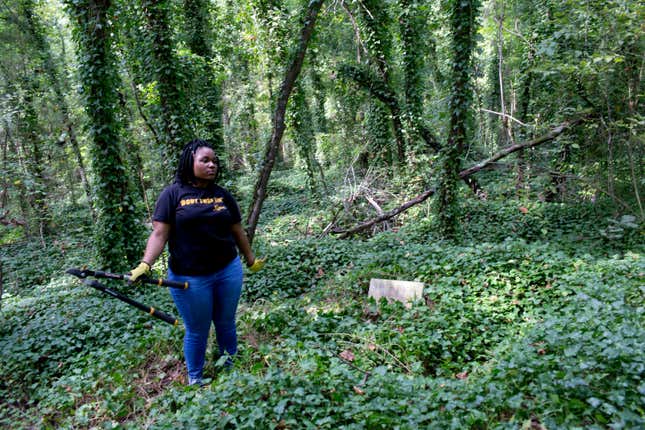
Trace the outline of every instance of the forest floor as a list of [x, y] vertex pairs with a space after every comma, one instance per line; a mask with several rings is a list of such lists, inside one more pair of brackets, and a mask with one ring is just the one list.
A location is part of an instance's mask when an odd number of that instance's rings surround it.
[[[85, 264], [89, 251], [88, 226], [65, 229], [43, 249], [40, 243], [18, 242], [1, 246], [5, 285], [0, 314], [0, 428], [121, 428], [132, 429], [223, 428], [322, 429], [511, 428], [534, 429], [575, 428], [598, 429], [643, 428], [645, 424], [645, 269], [643, 229], [602, 203], [568, 205], [514, 200], [481, 202], [463, 199], [460, 239], [448, 242], [436, 238], [428, 204], [409, 211], [385, 232], [343, 240], [320, 235], [336, 202], [311, 199], [296, 179], [277, 173], [256, 240], [256, 254], [268, 257], [264, 271], [247, 275], [238, 320], [240, 350], [232, 370], [226, 370], [209, 349], [205, 388], [185, 387], [181, 326], [173, 327], [78, 283], [64, 271]], [[372, 277], [424, 282], [424, 299], [410, 307], [367, 299], [367, 288]], [[166, 290], [150, 286], [130, 287], [116, 283], [115, 288], [171, 314], [176, 311]], [[247, 194], [244, 183], [234, 190]]]

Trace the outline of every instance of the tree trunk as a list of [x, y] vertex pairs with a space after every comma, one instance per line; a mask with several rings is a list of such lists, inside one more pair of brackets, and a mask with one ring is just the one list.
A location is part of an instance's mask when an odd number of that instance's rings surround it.
[[[389, 62], [392, 56], [392, 34], [390, 34], [388, 27], [388, 20], [387, 5], [377, 0], [364, 0], [358, 5], [365, 34], [364, 39], [371, 54], [369, 58], [370, 62], [376, 69], [385, 87], [390, 87], [390, 83]], [[405, 162], [406, 144], [403, 128], [403, 122], [401, 117], [403, 113], [397, 103], [389, 105], [392, 116], [392, 127], [396, 144], [396, 151], [398, 163], [402, 166]]]
[[502, 124], [503, 140], [502, 145], [514, 144], [512, 126], [507, 114], [504, 80], [504, 59], [503, 50], [504, 40], [503, 36], [504, 18], [504, 5], [502, 1], [498, 4], [501, 9], [500, 14], [495, 18], [498, 22], [497, 37], [497, 49], [498, 71], [499, 90], [500, 100], [500, 110], [502, 114], [500, 117]]
[[52, 187], [45, 172], [46, 165], [43, 155], [43, 149], [44, 143], [39, 125], [37, 110], [34, 104], [34, 98], [38, 97], [38, 84], [28, 77], [22, 77], [24, 96], [23, 102], [24, 114], [20, 123], [21, 135], [30, 146], [29, 154], [25, 150], [27, 174], [33, 178], [33, 185], [28, 191], [28, 197], [31, 207], [35, 209], [37, 228], [41, 235], [41, 241], [45, 242], [43, 237], [51, 232], [52, 222], [51, 210], [48, 203], [48, 192]]
[[475, 43], [474, 39], [479, 5], [479, 0], [453, 0], [451, 14], [452, 44], [454, 55], [452, 70], [452, 86], [449, 105], [450, 114], [448, 143], [444, 149], [442, 171], [438, 193], [438, 213], [440, 229], [444, 237], [451, 238], [455, 236], [457, 228], [457, 174], [460, 164], [460, 158], [467, 143], [467, 122], [471, 96], [470, 92], [471, 58]]
[[[524, 82], [521, 100], [521, 105], [520, 120], [524, 123], [528, 122], [529, 111], [531, 92], [531, 88], [533, 73], [529, 70]], [[519, 194], [525, 187], [525, 172], [527, 169], [527, 163], [525, 153], [526, 152], [522, 149], [518, 151], [517, 160], [517, 168], [516, 191]], [[529, 58], [529, 62], [532, 62], [532, 58]]]
[[325, 91], [320, 74], [317, 70], [315, 61], [310, 61], [311, 66], [309, 75], [313, 91], [313, 106], [314, 118], [317, 132], [326, 133], [327, 131], [327, 124], [325, 112]]
[[209, 29], [210, 27], [208, 6], [210, 2], [205, 0], [184, 0], [183, 6], [186, 25], [186, 29], [188, 45], [192, 52], [204, 58], [209, 58], [213, 55], [209, 41]]
[[[345, 76], [351, 79], [368, 92], [372, 97], [376, 98], [386, 105], [390, 111], [393, 123], [393, 127], [396, 134], [397, 126], [400, 132], [402, 123], [401, 114], [402, 110], [399, 104], [397, 96], [393, 89], [385, 82], [379, 79], [368, 71], [358, 67], [348, 65], [340, 66], [341, 76]], [[427, 145], [436, 151], [440, 150], [441, 146], [430, 130], [419, 123], [415, 123], [415, 127], [419, 129], [422, 137], [425, 141]]]
[[95, 230], [95, 244], [101, 267], [113, 271], [123, 271], [139, 258], [142, 246], [142, 229], [134, 200], [132, 196], [121, 153], [120, 134], [121, 125], [117, 119], [117, 111], [119, 104], [118, 89], [120, 85], [115, 58], [111, 50], [113, 30], [111, 24], [113, 20], [110, 0], [67, 0], [72, 17], [76, 23], [75, 36], [78, 46], [85, 108], [89, 119], [90, 127], [92, 167], [96, 178], [94, 203], [97, 210], [97, 220]]
[[188, 35], [188, 45], [192, 52], [204, 60], [203, 72], [205, 77], [204, 86], [198, 91], [203, 91], [204, 105], [207, 115], [205, 127], [207, 136], [202, 137], [209, 140], [215, 149], [216, 153], [222, 157], [224, 153], [224, 141], [222, 123], [222, 86], [210, 64], [213, 57], [210, 41], [209, 27], [210, 27], [208, 6], [210, 2], [203, 0], [184, 0], [184, 12]]
[[2, 182], [2, 190], [0, 193], [0, 209], [4, 210], [8, 206], [9, 182], [9, 176], [8, 170], [9, 166], [8, 159], [9, 132], [9, 130], [5, 122], [4, 133], [4, 137], [2, 147], [2, 171], [4, 175]]
[[295, 85], [292, 96], [292, 104], [293, 108], [290, 116], [289, 127], [293, 130], [292, 132], [300, 157], [305, 164], [308, 186], [312, 194], [316, 194], [316, 184], [314, 167], [315, 139], [313, 127], [314, 123], [309, 106], [307, 102], [305, 88], [297, 82]]
[[149, 40], [150, 57], [154, 73], [156, 77], [159, 97], [160, 119], [163, 131], [162, 137], [163, 145], [163, 162], [167, 172], [174, 173], [180, 152], [189, 139], [187, 128], [188, 119], [184, 113], [183, 95], [179, 85], [181, 79], [177, 71], [177, 61], [173, 52], [172, 29], [170, 25], [170, 16], [169, 12], [170, 4], [168, 0], [142, 0], [142, 5], [146, 21]]
[[[424, 44], [424, 18], [419, 9], [421, 4], [414, 0], [400, 0], [402, 15], [400, 19], [401, 35], [403, 46], [403, 65], [405, 96], [405, 104], [408, 127], [413, 135], [420, 136], [419, 130], [416, 124], [423, 124], [424, 80], [422, 74], [426, 50]], [[415, 145], [415, 152], [425, 152], [424, 149]]]
[[0, 261], [0, 311], [2, 308], [2, 298], [4, 290], [4, 277], [2, 261]]
[[[25, 237], [30, 238], [33, 232], [31, 223], [29, 222], [31, 218], [30, 213], [30, 209], [32, 205], [28, 198], [29, 192], [25, 186], [23, 180], [19, 179], [14, 182], [17, 192], [18, 203], [22, 218], [25, 222], [24, 225]], [[16, 175], [13, 177], [28, 177], [28, 168], [26, 164], [25, 158], [27, 158], [26, 150], [25, 146], [20, 144], [20, 140], [12, 140], [9, 136], [9, 142], [12, 143], [13, 148], [12, 152], [16, 155], [17, 161], [17, 166], [15, 171]]]
[[282, 82], [273, 117], [273, 128], [271, 136], [266, 148], [263, 164], [254, 188], [253, 199], [249, 209], [249, 213], [246, 221], [249, 240], [252, 243], [262, 207], [266, 195], [268, 183], [275, 160], [276, 154], [285, 129], [285, 114], [288, 101], [294, 85], [302, 67], [307, 47], [313, 31], [317, 16], [323, 4], [323, 0], [311, 0], [309, 4], [301, 33], [299, 42], [293, 58], [286, 72]]
[[[401, 110], [399, 106], [398, 99], [394, 91], [383, 82], [370, 75], [368, 71], [363, 70], [353, 66], [345, 65], [340, 68], [341, 74], [350, 78], [371, 94], [370, 95], [379, 100], [389, 107], [393, 117], [400, 114]], [[443, 146], [429, 128], [421, 122], [417, 122], [415, 126], [428, 147], [439, 153]], [[485, 198], [486, 193], [475, 178], [470, 178], [464, 181], [476, 196], [481, 198]]]

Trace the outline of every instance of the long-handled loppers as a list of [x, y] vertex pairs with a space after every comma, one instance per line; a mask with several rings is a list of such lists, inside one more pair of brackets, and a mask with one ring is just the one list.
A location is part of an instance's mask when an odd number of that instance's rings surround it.
[[[81, 278], [91, 277], [104, 278], [116, 280], [122, 280], [129, 281], [130, 278], [128, 274], [119, 274], [101, 271], [90, 270], [84, 267], [80, 269], [74, 268], [69, 269], [65, 272]], [[140, 277], [137, 281], [153, 285], [165, 286], [173, 288], [186, 289], [188, 288], [188, 282], [178, 282], [160, 278], [157, 279], [145, 277]]]
[[[125, 280], [129, 279], [127, 275], [121, 275], [82, 269], [71, 268], [65, 272], [83, 279], [84, 284], [124, 302], [145, 312], [159, 319], [172, 325], [177, 325], [178, 321], [176, 318], [152, 307], [136, 301], [125, 295], [117, 291], [107, 287], [95, 280], [85, 278], [89, 276], [113, 279], [121, 279]], [[147, 279], [145, 282], [157, 285], [165, 285], [177, 288], [187, 288], [188, 284], [180, 283], [161, 279], [157, 280]]]

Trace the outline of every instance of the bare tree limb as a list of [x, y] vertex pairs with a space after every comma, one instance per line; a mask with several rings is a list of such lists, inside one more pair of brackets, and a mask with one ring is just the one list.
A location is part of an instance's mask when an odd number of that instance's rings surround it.
[[505, 113], [497, 112], [483, 108], [480, 108], [480, 112], [481, 111], [505, 117], [521, 125], [526, 127], [530, 127], [531, 125], [530, 124], [526, 124], [522, 122], [514, 117]]
[[336, 230], [332, 230], [331, 234], [339, 234], [339, 238], [345, 238], [351, 235], [366, 229], [379, 222], [387, 220], [403, 212], [411, 207], [424, 201], [435, 193], [435, 189], [430, 189], [419, 195], [413, 199], [396, 208], [370, 220], [364, 222], [350, 229], [340, 231]]
[[365, 195], [366, 200], [373, 206], [379, 216], [383, 214], [383, 210], [382, 209], [374, 199], [369, 195]]
[[345, 1], [340, 1], [341, 5], [347, 14], [354, 30], [355, 36], [357, 43], [357, 53], [356, 51], [357, 59], [357, 63], [361, 63], [361, 47], [368, 56], [368, 52], [364, 45], [360, 36], [360, 31], [356, 20], [347, 6]]
[[11, 211], [7, 210], [2, 213], [0, 213], [0, 224], [6, 226], [18, 226], [25, 227], [27, 226], [27, 222], [23, 220], [19, 220], [15, 218], [9, 218], [9, 214], [10, 212]]
[[511, 145], [504, 148], [491, 157], [472, 166], [464, 170], [459, 173], [460, 178], [466, 177], [507, 156], [510, 154], [523, 149], [534, 147], [554, 139], [564, 132], [566, 130], [579, 124], [588, 118], [588, 114], [587, 116], [582, 116], [572, 120], [567, 121], [555, 127], [545, 134], [535, 139], [525, 142]]
[[[459, 177], [463, 179], [493, 164], [500, 159], [505, 157], [512, 153], [522, 149], [534, 147], [554, 139], [564, 132], [564, 131], [581, 123], [591, 116], [587, 114], [574, 119], [567, 121], [555, 127], [542, 136], [527, 142], [515, 144], [502, 149], [491, 157], [464, 170], [459, 173]], [[339, 230], [335, 229], [330, 232], [333, 234], [337, 234], [341, 239], [364, 230], [375, 224], [389, 219], [426, 200], [435, 193], [436, 189], [429, 189], [420, 194], [402, 205], [379, 216], [364, 222], [346, 230]]]

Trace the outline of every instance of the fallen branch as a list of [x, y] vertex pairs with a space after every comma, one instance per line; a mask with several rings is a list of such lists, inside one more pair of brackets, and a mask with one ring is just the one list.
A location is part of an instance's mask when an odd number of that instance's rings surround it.
[[[391, 357], [396, 365], [405, 370], [407, 374], [412, 374], [413, 372], [410, 367], [397, 357], [394, 354], [384, 347], [371, 340], [351, 333], [335, 332], [330, 332], [326, 333], [321, 333], [319, 334], [324, 335], [342, 337], [346, 337], [351, 339], [355, 339], [357, 341], [343, 341], [356, 346], [361, 346], [361, 344], [365, 344], [369, 346], [370, 344], [373, 349], [370, 348], [370, 351], [375, 352], [378, 350], [382, 351], [385, 355]], [[383, 356], [383, 355], [376, 353], [379, 355]]]
[[[524, 149], [534, 147], [554, 139], [568, 129], [579, 124], [588, 119], [590, 115], [588, 114], [572, 120], [566, 121], [551, 130], [542, 136], [527, 142], [511, 145], [501, 150], [489, 158], [470, 167], [459, 172], [459, 177], [464, 180], [469, 176], [489, 166], [512, 153]], [[332, 230], [331, 233], [339, 235], [341, 239], [364, 230], [375, 224], [389, 219], [426, 200], [435, 193], [436, 189], [431, 189], [425, 191], [408, 202], [377, 217], [364, 222], [352, 228], [345, 230]]]
[[382, 215], [383, 214], [383, 210], [382, 209], [378, 204], [371, 196], [367, 195], [365, 197], [368, 202], [374, 207], [378, 215]]
[[345, 238], [353, 234], [368, 228], [375, 224], [389, 219], [403, 212], [409, 208], [426, 200], [435, 193], [435, 189], [430, 189], [419, 195], [413, 199], [396, 208], [368, 221], [362, 223], [350, 229], [341, 231], [332, 229], [331, 234], [339, 234], [339, 238]]
[[510, 154], [520, 150], [534, 147], [554, 139], [568, 129], [577, 125], [588, 119], [588, 115], [587, 115], [563, 123], [552, 129], [544, 135], [530, 141], [522, 143], [514, 144], [502, 149], [491, 157], [472, 166], [460, 172], [458, 177], [464, 178], [483, 169], [489, 165]]

